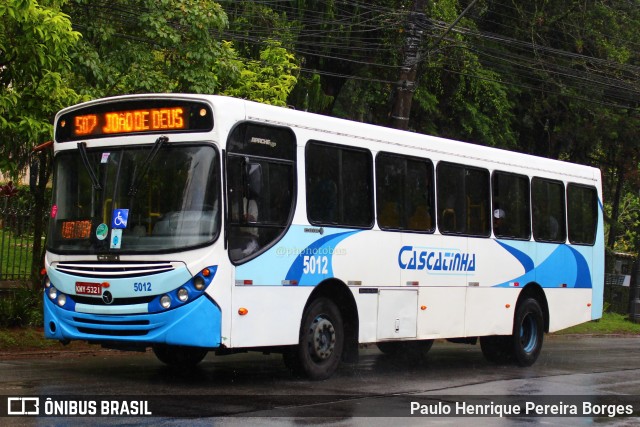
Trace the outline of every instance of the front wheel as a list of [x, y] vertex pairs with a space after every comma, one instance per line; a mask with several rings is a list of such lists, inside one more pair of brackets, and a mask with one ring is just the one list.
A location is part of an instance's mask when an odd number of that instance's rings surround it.
[[284, 354], [285, 364], [297, 374], [301, 374], [313, 380], [320, 380], [328, 378], [336, 371], [341, 359], [344, 345], [344, 331], [341, 313], [333, 301], [326, 298], [317, 298], [305, 309], [302, 319], [298, 346]]
[[152, 347], [154, 353], [159, 360], [172, 367], [192, 367], [201, 362], [208, 352], [208, 350], [202, 348], [170, 345], [155, 345]]

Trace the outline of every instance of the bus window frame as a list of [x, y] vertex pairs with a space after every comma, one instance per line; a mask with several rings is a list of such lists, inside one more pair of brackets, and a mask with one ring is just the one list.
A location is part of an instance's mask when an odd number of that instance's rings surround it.
[[[306, 214], [308, 223], [314, 226], [323, 227], [328, 227], [365, 230], [373, 228], [376, 222], [375, 179], [375, 166], [373, 156], [369, 149], [361, 147], [339, 144], [321, 140], [313, 139], [309, 139], [305, 145], [305, 203]], [[312, 220], [309, 216], [309, 197], [312, 193], [309, 190], [308, 183], [309, 173], [308, 175], [309, 167], [308, 166], [309, 146], [321, 146], [333, 148], [340, 150], [366, 154], [368, 158], [369, 174], [368, 178], [369, 182], [369, 192], [368, 196], [370, 201], [368, 209], [371, 216], [371, 221], [365, 225], [344, 224], [343, 222], [333, 222]]]
[[[531, 241], [533, 235], [532, 202], [532, 194], [531, 179], [528, 175], [496, 169], [491, 172], [491, 214], [492, 224], [491, 228], [493, 234], [496, 239], [514, 240], [525, 241]], [[529, 223], [528, 230], [528, 237], [521, 237], [502, 235], [496, 235], [493, 224], [493, 213], [496, 208], [494, 204], [494, 178], [496, 174], [499, 174], [507, 176], [513, 176], [527, 179], [527, 188], [528, 192], [527, 203], [527, 210]], [[503, 205], [500, 209], [504, 209]]]
[[[433, 161], [429, 158], [395, 153], [388, 151], [380, 151], [375, 155], [374, 167], [375, 205], [376, 223], [381, 230], [387, 232], [415, 233], [418, 234], [434, 234], [437, 227], [436, 212], [436, 189], [435, 166]], [[397, 227], [397, 228], [380, 225], [378, 209], [380, 206], [379, 202], [378, 181], [378, 167], [380, 156], [391, 157], [398, 159], [423, 163], [430, 167], [429, 188], [430, 196], [431, 210], [430, 212], [432, 224], [431, 228], [427, 230]]]
[[[583, 246], [588, 246], [593, 247], [595, 244], [597, 239], [598, 221], [598, 205], [599, 201], [597, 187], [573, 182], [568, 182], [565, 189], [566, 193], [565, 196], [567, 224], [567, 239], [572, 245]], [[596, 204], [595, 209], [594, 215], [595, 219], [595, 229], [593, 233], [593, 239], [590, 243], [584, 242], [577, 242], [571, 239], [571, 218], [569, 212], [570, 207], [569, 202], [569, 191], [571, 187], [573, 187], [585, 189], [592, 190], [595, 197]]]
[[[492, 193], [491, 184], [491, 172], [487, 168], [460, 163], [446, 160], [448, 161], [439, 161], [436, 166], [435, 172], [436, 202], [436, 217], [437, 229], [442, 236], [455, 236], [471, 238], [491, 238], [492, 234], [492, 224], [490, 224], [492, 216], [490, 210], [492, 205], [491, 202]], [[467, 227], [465, 227], [465, 232], [461, 232], [443, 231], [441, 225], [442, 212], [444, 211], [445, 207], [441, 209], [439, 197], [440, 192], [438, 187], [440, 180], [438, 177], [438, 172], [441, 166], [448, 166], [452, 166], [461, 167], [465, 173], [468, 170], [473, 170], [486, 172], [487, 176], [487, 201], [489, 211], [486, 215], [488, 221], [487, 230], [487, 234], [473, 234], [468, 232]], [[467, 194], [466, 189], [466, 178], [463, 187], [465, 198]], [[466, 200], [465, 202], [465, 214], [468, 216]]]
[[[533, 240], [539, 243], [566, 244], [568, 240], [567, 213], [567, 209], [566, 186], [564, 182], [560, 180], [537, 176], [533, 176], [530, 182], [531, 208], [531, 218], [532, 234]], [[562, 186], [562, 190], [561, 193], [563, 198], [563, 202], [561, 205], [563, 208], [563, 216], [562, 220], [564, 225], [564, 239], [543, 239], [536, 236], [536, 219], [534, 201], [534, 183], [539, 181], [554, 184], [558, 184]], [[560, 226], [560, 219], [555, 218]]]

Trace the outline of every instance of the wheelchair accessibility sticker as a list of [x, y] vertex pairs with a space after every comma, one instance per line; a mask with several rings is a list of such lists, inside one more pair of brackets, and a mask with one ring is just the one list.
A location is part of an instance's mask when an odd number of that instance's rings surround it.
[[127, 225], [129, 209], [114, 209], [112, 217], [112, 229], [123, 229], [127, 228]]

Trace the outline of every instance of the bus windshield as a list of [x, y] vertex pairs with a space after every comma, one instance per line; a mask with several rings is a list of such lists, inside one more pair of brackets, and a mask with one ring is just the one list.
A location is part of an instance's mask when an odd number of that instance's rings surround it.
[[[59, 153], [55, 158], [53, 203], [51, 211], [49, 250], [60, 253], [82, 253], [107, 254], [168, 252], [206, 244], [216, 239], [220, 228], [220, 191], [221, 183], [218, 151], [211, 145], [188, 145], [156, 144], [152, 147], [111, 147], [97, 150], [80, 148]], [[158, 153], [149, 155], [156, 148]]]

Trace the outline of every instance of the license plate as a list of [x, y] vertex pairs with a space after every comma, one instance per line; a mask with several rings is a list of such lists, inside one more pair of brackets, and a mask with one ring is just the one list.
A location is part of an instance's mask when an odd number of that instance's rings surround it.
[[76, 282], [75, 288], [76, 294], [83, 295], [102, 295], [102, 285], [99, 283], [80, 282]]

